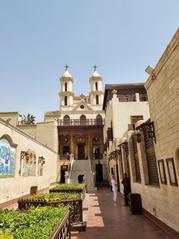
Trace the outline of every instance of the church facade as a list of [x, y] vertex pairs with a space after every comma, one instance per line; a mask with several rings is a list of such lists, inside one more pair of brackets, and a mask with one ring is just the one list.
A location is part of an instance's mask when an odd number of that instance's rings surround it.
[[75, 96], [73, 89], [74, 80], [72, 76], [66, 67], [64, 74], [60, 78], [60, 90], [59, 94], [60, 102], [60, 107], [59, 111], [53, 111], [45, 113], [44, 122], [56, 122], [57, 127], [58, 143], [58, 152], [60, 160], [60, 181], [63, 182], [65, 181], [65, 175], [66, 171], [69, 171], [70, 165], [70, 159], [79, 160], [90, 160], [91, 166], [94, 172], [94, 181], [98, 183], [102, 182], [104, 178], [106, 178], [105, 172], [105, 168], [103, 164], [103, 134], [104, 116], [104, 112], [102, 109], [103, 99], [102, 78], [95, 68], [94, 71], [89, 79], [89, 83], [90, 89], [89, 94], [86, 96], [82, 94], [79, 96]]
[[59, 93], [60, 101], [60, 110], [58, 111], [45, 113], [45, 122], [52, 121], [56, 121], [58, 130], [58, 151], [61, 158], [66, 158], [69, 154], [73, 154], [75, 160], [92, 159], [101, 159], [103, 152], [103, 133], [104, 113], [102, 109], [103, 97], [102, 82], [102, 78], [95, 70], [89, 80], [90, 86], [90, 91], [88, 96], [83, 95], [75, 96], [73, 90], [73, 86], [74, 80], [70, 73], [66, 70], [64, 74], [60, 78], [61, 89]]

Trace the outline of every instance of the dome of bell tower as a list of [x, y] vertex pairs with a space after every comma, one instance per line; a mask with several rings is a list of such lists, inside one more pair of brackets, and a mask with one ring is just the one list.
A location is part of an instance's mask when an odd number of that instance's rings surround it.
[[89, 80], [90, 86], [90, 98], [91, 104], [96, 105], [102, 105], [103, 97], [102, 83], [102, 79], [101, 75], [97, 72], [96, 68], [97, 68], [96, 64], [93, 68], [94, 68], [94, 70]]

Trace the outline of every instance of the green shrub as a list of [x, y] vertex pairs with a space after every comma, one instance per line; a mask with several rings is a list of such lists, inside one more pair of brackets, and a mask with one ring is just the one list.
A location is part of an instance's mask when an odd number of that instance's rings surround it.
[[44, 239], [48, 239], [56, 227], [59, 222], [60, 218], [61, 220], [65, 214], [68, 208], [64, 207], [37, 207], [39, 208], [32, 209], [27, 212], [27, 213], [19, 211], [11, 210], [0, 210], [0, 228], [1, 232], [0, 236], [3, 235], [2, 239], [38, 239], [36, 238]]
[[66, 199], [80, 199], [80, 195], [77, 193], [48, 193], [50, 194], [46, 193], [48, 194], [40, 194], [29, 196], [28, 199], [37, 200], [43, 200], [47, 201], [51, 200]]
[[0, 239], [14, 239], [13, 235], [8, 235], [10, 234], [6, 232], [4, 233], [1, 229], [0, 232]]
[[85, 186], [85, 184], [83, 183], [71, 183], [69, 184], [60, 184], [56, 185], [53, 189], [70, 190], [83, 190]]

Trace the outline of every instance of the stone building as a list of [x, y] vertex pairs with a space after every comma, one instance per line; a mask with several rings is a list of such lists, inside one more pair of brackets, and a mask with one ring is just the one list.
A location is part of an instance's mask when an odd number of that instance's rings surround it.
[[[60, 82], [61, 88], [59, 93], [60, 103], [60, 110], [45, 113], [44, 122], [56, 122], [58, 134], [58, 152], [61, 164], [61, 182], [64, 181], [65, 172], [71, 167], [73, 172], [70, 176], [72, 181], [76, 181], [78, 174], [83, 174], [87, 177], [93, 178], [96, 183], [101, 183], [106, 176], [105, 166], [103, 164], [103, 135], [104, 113], [102, 109], [103, 99], [102, 78], [95, 68], [89, 80], [89, 84], [90, 88], [89, 95], [86, 96], [82, 94], [79, 96], [75, 96], [73, 89], [74, 80], [66, 67], [65, 73], [60, 78]], [[88, 184], [91, 185], [95, 183], [89, 180]], [[70, 161], [73, 160], [73, 168]], [[75, 174], [74, 171], [78, 171]]]
[[144, 187], [140, 190], [145, 199], [145, 206], [147, 210], [153, 214], [159, 219], [179, 232], [179, 207], [178, 203], [179, 197], [179, 186], [178, 188], [179, 180], [179, 29], [178, 29], [155, 67], [150, 73], [150, 75], [145, 85], [147, 91], [149, 104], [151, 121], [154, 125], [155, 141], [154, 145], [159, 179], [158, 187], [148, 190], [145, 195]]
[[128, 150], [127, 137], [128, 131], [134, 130], [135, 123], [139, 120], [147, 120], [149, 117], [149, 111], [146, 91], [142, 82], [138, 84], [126, 84], [106, 85], [105, 90], [104, 96], [103, 109], [105, 112], [104, 137], [105, 146], [105, 158], [108, 163], [108, 168], [109, 182], [111, 174], [114, 174], [117, 180], [119, 190], [122, 191], [121, 181], [123, 177], [124, 172], [126, 172], [130, 175], [129, 165]]
[[[123, 192], [123, 188], [120, 184], [121, 175], [125, 172], [129, 174], [131, 182], [131, 187], [132, 193], [138, 193], [141, 195], [143, 211], [146, 215], [154, 221], [170, 234], [174, 238], [178, 238], [179, 226], [179, 207], [178, 203], [179, 197], [179, 133], [179, 79], [179, 29], [177, 31], [161, 57], [155, 68], [149, 67], [146, 70], [150, 76], [145, 84], [149, 105], [150, 115], [142, 110], [140, 115], [146, 115], [143, 118], [138, 116], [133, 122], [129, 120], [129, 115], [123, 122], [122, 119], [125, 115], [122, 110], [116, 114], [117, 105], [114, 112], [113, 107], [113, 100], [118, 106], [122, 97], [118, 96], [121, 91], [114, 87], [110, 97], [107, 97], [107, 93], [105, 90], [103, 109], [105, 109], [105, 131], [104, 136], [106, 140], [106, 156], [109, 167], [109, 174], [114, 173], [118, 182], [119, 190]], [[126, 106], [123, 111], [130, 112], [130, 108]], [[116, 124], [122, 129], [115, 130]], [[105, 99], [110, 99], [107, 103]], [[126, 123], [129, 123], [128, 129]], [[128, 114], [133, 116], [133, 113]], [[124, 128], [124, 121], [126, 125]]]
[[64, 74], [60, 78], [61, 89], [59, 93], [60, 101], [60, 110], [58, 111], [45, 113], [45, 117], [44, 121], [47, 122], [56, 120], [58, 128], [58, 143], [59, 141], [58, 150], [61, 158], [65, 157], [69, 154], [73, 154], [75, 160], [92, 159], [101, 159], [103, 151], [103, 137], [102, 130], [104, 119], [104, 113], [102, 110], [103, 97], [102, 82], [102, 78], [95, 70], [89, 80], [90, 84], [90, 91], [88, 97], [82, 94], [79, 96], [75, 96], [73, 90], [73, 83], [74, 81], [67, 69]]

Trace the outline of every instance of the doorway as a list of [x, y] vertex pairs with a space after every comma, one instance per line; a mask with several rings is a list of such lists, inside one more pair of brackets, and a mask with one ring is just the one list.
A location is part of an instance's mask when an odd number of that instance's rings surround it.
[[85, 159], [85, 144], [83, 143], [78, 143], [78, 159], [80, 160]]
[[96, 164], [96, 183], [100, 183], [103, 182], [103, 171], [102, 164]]
[[70, 147], [68, 146], [63, 146], [63, 155], [68, 154], [70, 154]]

